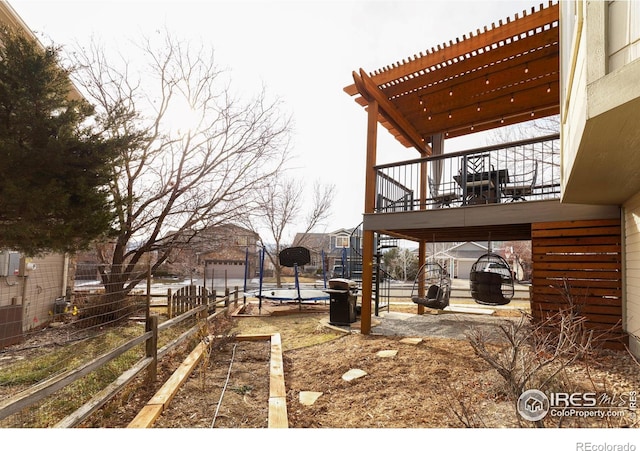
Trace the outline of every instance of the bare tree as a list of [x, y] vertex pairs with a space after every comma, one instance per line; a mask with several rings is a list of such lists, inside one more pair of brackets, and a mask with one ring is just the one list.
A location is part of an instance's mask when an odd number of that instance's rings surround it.
[[265, 188], [259, 195], [258, 208], [261, 213], [254, 215], [248, 226], [254, 230], [262, 229], [268, 231], [267, 244], [265, 237], [261, 237], [266, 255], [274, 268], [277, 286], [281, 287], [282, 266], [280, 265], [279, 258], [280, 251], [289, 246], [304, 246], [306, 236], [330, 216], [330, 208], [336, 188], [332, 185], [323, 185], [316, 181], [313, 186], [313, 199], [301, 225], [303, 231], [298, 234], [299, 239], [293, 242], [289, 241], [288, 233], [292, 227], [299, 227], [298, 221], [305, 209], [304, 183], [298, 180], [290, 178], [281, 178]]
[[510, 265], [516, 279], [521, 281], [530, 280], [532, 272], [532, 257], [531, 240], [520, 240], [518, 241], [508, 241], [503, 243], [502, 246], [506, 260]]
[[[113, 240], [98, 247], [101, 274], [112, 311], [117, 311], [124, 296], [144, 278], [148, 263], [152, 271], [166, 261], [171, 251], [186, 245], [203, 230], [213, 226], [241, 220], [261, 201], [257, 196], [270, 186], [288, 157], [290, 120], [281, 113], [278, 101], [268, 102], [264, 90], [252, 100], [240, 100], [233, 95], [221, 72], [214, 63], [213, 50], [176, 39], [172, 34], [159, 32], [155, 37], [159, 42], [146, 38], [139, 47], [141, 59], [121, 60], [119, 64], [108, 61], [104, 47], [94, 42], [88, 51], [74, 53], [74, 63], [78, 70], [78, 82], [100, 114], [95, 126], [105, 136], [118, 142], [122, 164], [113, 168], [110, 190], [117, 206]], [[144, 60], [145, 67], [133, 67]]]
[[417, 258], [409, 249], [403, 248], [394, 248], [384, 253], [383, 258], [384, 264], [386, 271], [392, 275], [395, 279], [406, 281], [406, 280], [415, 279], [418, 269], [418, 262]]
[[[537, 137], [549, 136], [560, 132], [560, 115], [554, 115], [543, 118], [499, 128], [492, 130], [486, 140], [488, 145], [509, 143]], [[515, 165], [519, 166], [522, 173], [532, 169], [536, 161], [543, 165], [546, 171], [556, 172], [559, 168], [559, 160], [554, 156], [554, 152], [551, 152], [543, 147], [539, 149], [535, 148], [533, 150], [528, 146], [519, 146], [512, 149], [513, 154], [510, 157]]]
[[[467, 334], [469, 342], [477, 356], [489, 363], [505, 381], [508, 394], [516, 401], [529, 388], [545, 389], [552, 384], [559, 384], [559, 375], [577, 360], [590, 357], [595, 349], [594, 345], [600, 337], [594, 336], [594, 332], [585, 326], [586, 318], [581, 311], [581, 305], [574, 300], [570, 293], [570, 287], [565, 280], [563, 291], [567, 303], [567, 307], [541, 319], [536, 319], [530, 314], [523, 313], [518, 321], [505, 321], [497, 326], [497, 335], [472, 327]], [[537, 427], [544, 427], [546, 421], [540, 420], [534, 422]], [[517, 421], [521, 423], [520, 417], [516, 414]]]
[[494, 129], [487, 137], [488, 144], [499, 144], [523, 140], [537, 136], [551, 135], [560, 132], [560, 119], [559, 115], [554, 115], [543, 118]]

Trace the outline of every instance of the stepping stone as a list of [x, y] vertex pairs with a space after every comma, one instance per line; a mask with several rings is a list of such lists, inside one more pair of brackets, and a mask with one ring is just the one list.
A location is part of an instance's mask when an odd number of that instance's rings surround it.
[[412, 345], [416, 345], [422, 342], [422, 338], [405, 338], [400, 340], [400, 343], [410, 344]]
[[313, 405], [318, 398], [323, 394], [323, 392], [303, 391], [302, 390], [299, 394], [299, 402], [304, 405], [308, 406]]
[[346, 381], [350, 381], [364, 376], [368, 374], [364, 371], [360, 369], [352, 369], [347, 372], [347, 373], [343, 374], [342, 379]]
[[397, 355], [398, 351], [396, 350], [381, 350], [383, 351], [378, 351], [376, 355], [379, 357], [393, 357]]

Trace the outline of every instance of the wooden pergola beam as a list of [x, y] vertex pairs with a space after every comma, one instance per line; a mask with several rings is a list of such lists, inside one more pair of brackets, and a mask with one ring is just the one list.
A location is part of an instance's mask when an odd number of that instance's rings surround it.
[[426, 156], [431, 154], [431, 150], [424, 140], [415, 129], [379, 89], [361, 68], [358, 75], [354, 70], [353, 75], [354, 81], [360, 94], [369, 101], [374, 100], [379, 104], [380, 112], [388, 121], [392, 123], [394, 128], [402, 133], [421, 154]]

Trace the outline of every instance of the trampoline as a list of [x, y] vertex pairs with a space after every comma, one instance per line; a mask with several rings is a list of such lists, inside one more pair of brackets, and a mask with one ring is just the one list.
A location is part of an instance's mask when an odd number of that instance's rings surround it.
[[[292, 267], [294, 270], [294, 283], [296, 285], [292, 288], [263, 288], [264, 261], [265, 249], [261, 250], [260, 261], [260, 285], [258, 290], [254, 292], [247, 292], [245, 288], [245, 296], [255, 297], [259, 299], [259, 309], [262, 309], [262, 300], [283, 301], [295, 301], [299, 303], [301, 309], [303, 301], [326, 301], [330, 300], [330, 295], [322, 290], [316, 289], [307, 289], [301, 288], [298, 277], [298, 267], [310, 263], [310, 252], [307, 248], [301, 247], [291, 247], [283, 250], [279, 253], [279, 260], [281, 265], [287, 267]], [[245, 275], [245, 286], [246, 288], [246, 273]]]
[[249, 294], [254, 297], [277, 301], [314, 301], [323, 300], [327, 301], [330, 299], [330, 295], [321, 290], [311, 289], [281, 288], [277, 289], [263, 289], [262, 292], [257, 291]]

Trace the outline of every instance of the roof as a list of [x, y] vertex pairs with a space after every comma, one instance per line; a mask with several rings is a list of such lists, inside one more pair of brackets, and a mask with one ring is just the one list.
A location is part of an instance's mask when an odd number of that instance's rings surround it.
[[296, 246], [301, 246], [317, 252], [324, 249], [328, 247], [329, 243], [329, 235], [324, 233], [296, 233], [293, 242]]
[[505, 20], [455, 39], [419, 54], [368, 73], [362, 69], [353, 72], [354, 83], [344, 88], [346, 93], [355, 97], [356, 102], [365, 107], [372, 101], [377, 101], [379, 106], [379, 120], [404, 146], [417, 148], [422, 154], [430, 154], [430, 137], [441, 133], [450, 138], [553, 115], [559, 114], [559, 4], [550, 2], [547, 6], [542, 5]]
[[475, 251], [479, 250], [485, 252], [488, 250], [488, 247], [476, 242], [472, 241], [468, 241], [452, 246], [449, 250], [450, 252], [467, 251]]
[[[0, 24], [4, 25], [12, 31], [15, 32], [21, 32], [31, 39], [33, 39], [41, 48], [45, 48], [33, 32], [27, 25], [11, 5], [6, 0], [0, 0]], [[76, 86], [71, 81], [69, 96], [71, 99], [78, 100], [84, 98], [78, 90]]]

